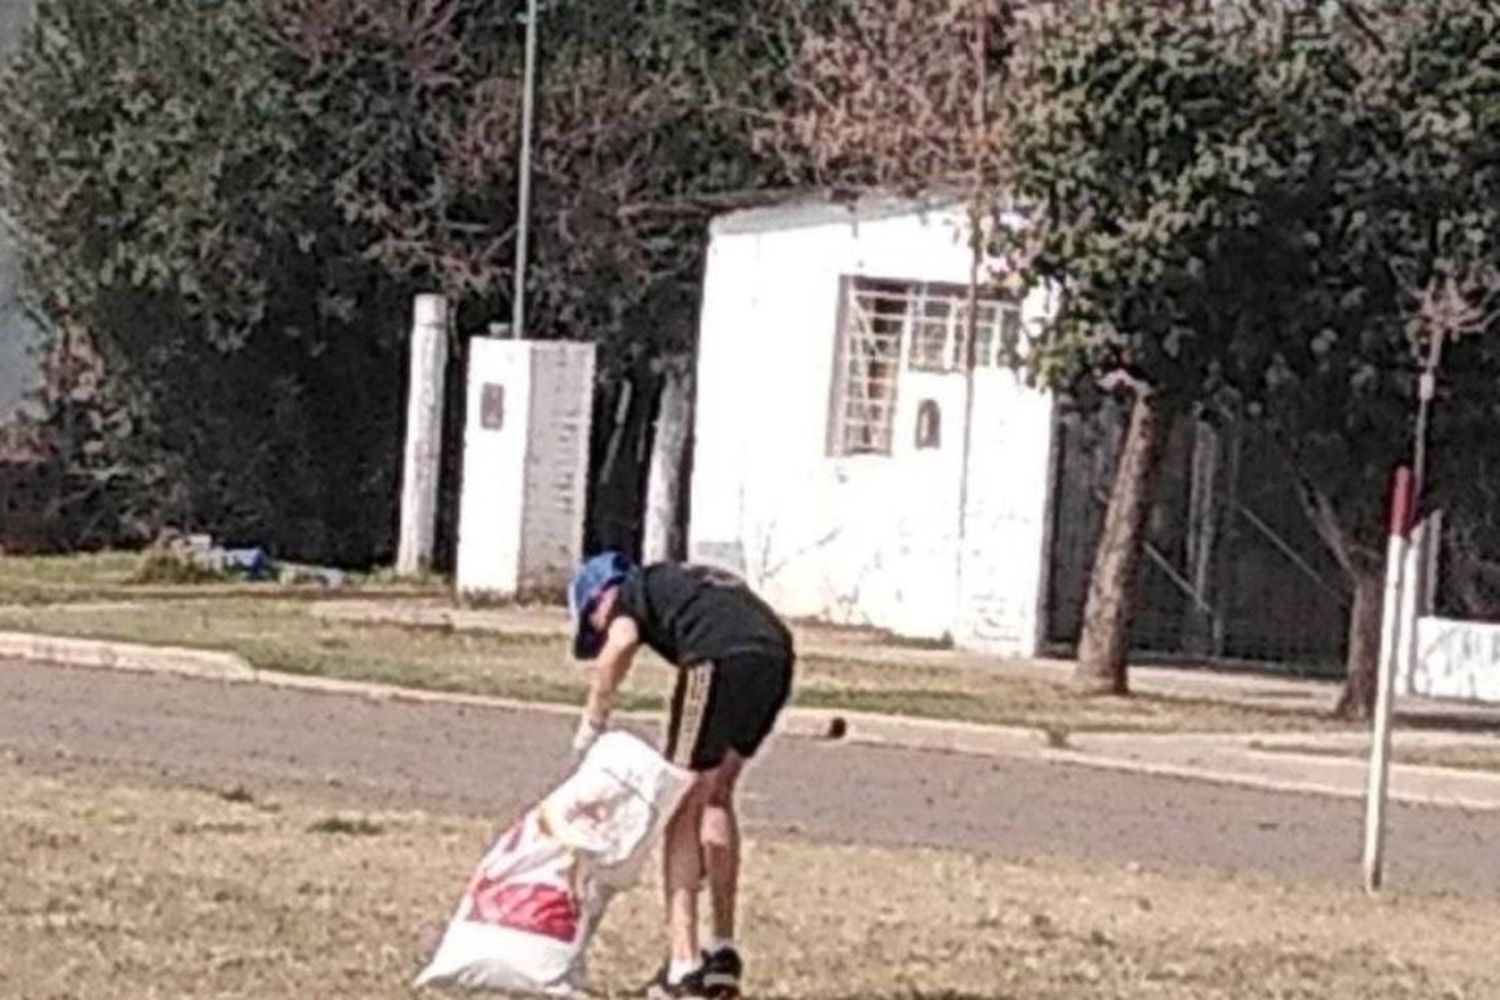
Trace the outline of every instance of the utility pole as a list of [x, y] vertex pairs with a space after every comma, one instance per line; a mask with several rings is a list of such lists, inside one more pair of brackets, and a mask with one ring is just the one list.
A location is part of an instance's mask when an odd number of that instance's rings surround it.
[[[964, 417], [960, 457], [957, 547], [955, 566], [955, 597], [962, 612], [964, 599], [964, 575], [968, 544], [971, 464], [975, 407], [980, 269], [985, 249], [984, 242], [982, 202], [985, 177], [984, 164], [985, 132], [988, 118], [986, 105], [988, 32], [986, 3], [976, 1], [973, 48], [974, 68], [976, 79], [973, 110], [972, 188], [969, 207], [971, 253], [967, 311], [962, 358], [964, 374]], [[991, 354], [995, 349], [992, 332]]]
[[518, 211], [512, 320], [510, 335], [518, 340], [525, 337], [526, 279], [527, 275], [533, 132], [535, 108], [535, 87], [539, 5], [537, 0], [528, 0], [526, 19], [525, 70], [523, 98], [522, 146], [519, 178]]

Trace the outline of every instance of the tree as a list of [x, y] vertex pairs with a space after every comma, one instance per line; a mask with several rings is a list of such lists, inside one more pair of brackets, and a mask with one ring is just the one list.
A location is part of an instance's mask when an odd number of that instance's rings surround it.
[[762, 144], [779, 156], [792, 176], [835, 190], [869, 188], [923, 194], [962, 191], [978, 204], [984, 200], [994, 179], [1003, 130], [992, 109], [1006, 79], [1014, 6], [1009, 0], [826, 0], [820, 3], [780, 0], [775, 23], [785, 26], [776, 46], [787, 52], [788, 90], [757, 133]]
[[1334, 18], [1293, 21], [1283, 32], [1260, 87], [1278, 110], [1262, 134], [1267, 164], [1260, 183], [1268, 222], [1266, 252], [1281, 261], [1275, 294], [1261, 299], [1265, 336], [1245, 348], [1236, 380], [1243, 396], [1279, 434], [1300, 477], [1310, 517], [1344, 571], [1352, 596], [1347, 683], [1337, 708], [1342, 715], [1368, 715], [1376, 695], [1387, 485], [1394, 465], [1412, 459], [1417, 379], [1435, 337], [1447, 341], [1445, 387], [1436, 404], [1427, 495], [1462, 524], [1483, 516], [1485, 488], [1473, 471], [1495, 462], [1492, 428], [1500, 366], [1493, 301], [1500, 258], [1500, 156], [1500, 14], [1487, 6], [1445, 2], [1412, 6], [1344, 5]]
[[[160, 517], [276, 545], [285, 553], [360, 562], [389, 552], [399, 448], [402, 348], [411, 293], [436, 286], [456, 298], [460, 327], [472, 330], [509, 312], [523, 4], [461, 0], [212, 0], [165, 0], [146, 9], [124, 0], [44, 0], [36, 29], [6, 89], [0, 121], [10, 153], [5, 201], [28, 235], [29, 282], [61, 331], [94, 344], [132, 408], [128, 432], [176, 490], [153, 497]], [[760, 55], [754, 3], [643, 2], [612, 5], [564, 4], [548, 12], [539, 97], [532, 334], [599, 340], [606, 379], [650, 375], [690, 347], [707, 217], [768, 185], [772, 160], [753, 151], [749, 109], [776, 85], [776, 63]]]
[[1065, 293], [1057, 321], [1026, 359], [1036, 379], [1085, 409], [1111, 394], [1133, 400], [1132, 419], [1101, 538], [1080, 647], [1078, 674], [1084, 688], [1124, 693], [1130, 602], [1159, 455], [1171, 418], [1220, 390], [1217, 343], [1200, 334], [1217, 304], [1205, 275], [1182, 276], [1189, 263], [1237, 252], [1214, 243], [1221, 229], [1234, 225], [1236, 169], [1225, 151], [1234, 147], [1247, 116], [1237, 89], [1254, 71], [1243, 44], [1225, 35], [1208, 9], [1169, 10], [1118, 3], [1066, 4], [1040, 13], [992, 0], [909, 0], [896, 4], [849, 0], [815, 8], [794, 73], [793, 104], [773, 134], [784, 157], [821, 181], [924, 190], [948, 188], [966, 192], [978, 235], [989, 217], [1018, 203], [1035, 217], [990, 249], [1013, 260], [1024, 254], [1032, 280], [1051, 282]]
[[1026, 361], [1040, 382], [1086, 410], [1110, 394], [1128, 401], [1131, 415], [1090, 583], [1078, 656], [1078, 680], [1089, 689], [1125, 694], [1131, 602], [1159, 460], [1170, 422], [1223, 394], [1235, 326], [1246, 321], [1227, 289], [1258, 270], [1252, 235], [1258, 208], [1251, 194], [1255, 148], [1247, 141], [1259, 110], [1252, 96], [1257, 64], [1246, 31], [1227, 28], [1208, 7], [1099, 2], [1027, 16], [1006, 106], [1005, 184], [1028, 220], [1001, 237], [1024, 253], [1031, 280], [1048, 282], [1060, 291], [1060, 309]]
[[390, 442], [399, 429], [399, 413], [383, 401], [399, 393], [403, 315], [409, 290], [364, 257], [369, 231], [345, 221], [331, 194], [338, 179], [336, 122], [310, 123], [285, 53], [267, 27], [263, 6], [234, 0], [200, 4], [167, 0], [145, 12], [133, 3], [47, 0], [5, 90], [6, 202], [26, 236], [28, 282], [62, 335], [99, 353], [113, 392], [126, 402], [130, 419], [120, 427], [136, 444], [138, 483], [161, 522], [192, 523], [249, 541], [276, 543], [284, 554], [353, 561], [380, 544], [392, 518]]
[[[1411, 453], [1413, 385], [1434, 330], [1491, 331], [1495, 267], [1495, 15], [1490, 4], [1136, 4], [1102, 0], [1028, 7], [1007, 34], [1006, 5], [920, 0], [891, 4], [845, 0], [809, 8], [802, 58], [794, 64], [792, 104], [773, 135], [794, 166], [824, 181], [923, 189], [985, 178], [970, 200], [992, 209], [1013, 199], [1026, 215], [1024, 227], [997, 228], [997, 250], [1026, 259], [1031, 277], [1061, 291], [1061, 310], [1025, 359], [1037, 379], [1083, 410], [1112, 395], [1131, 404], [1131, 420], [1091, 584], [1078, 668], [1087, 686], [1124, 692], [1130, 601], [1162, 435], [1173, 417], [1198, 412], [1259, 421], [1283, 441], [1313, 522], [1346, 574], [1352, 602], [1345, 712], [1361, 711], [1373, 692], [1385, 486], [1392, 464]], [[1446, 389], [1437, 403], [1430, 493], [1473, 526], [1482, 523], [1474, 476], [1455, 476], [1440, 459], [1493, 415], [1489, 337], [1468, 336], [1450, 352]], [[987, 73], [963, 55], [973, 22], [994, 16]], [[977, 99], [987, 110], [978, 129], [966, 114]], [[1465, 463], [1480, 459], [1470, 436]]]
[[[1100, 4], [1060, 25], [1053, 20], [1027, 55], [1011, 136], [1015, 190], [1032, 205], [1035, 271], [1065, 289], [1064, 309], [1034, 359], [1048, 383], [1088, 391], [1110, 367], [1122, 370], [1168, 407], [1212, 405], [1258, 418], [1279, 436], [1301, 481], [1310, 516], [1347, 576], [1352, 596], [1348, 683], [1337, 710], [1364, 714], [1373, 702], [1379, 619], [1386, 482], [1395, 463], [1411, 454], [1414, 387], [1430, 337], [1493, 330], [1486, 304], [1494, 292], [1500, 152], [1494, 83], [1500, 76], [1494, 11], [1438, 3], [1417, 9], [1342, 8], [1239, 20]], [[1450, 348], [1451, 387], [1435, 437], [1477, 451], [1499, 373], [1492, 337], [1469, 336]], [[1089, 602], [1116, 641], [1082, 651], [1123, 669], [1122, 611], [1109, 600], [1129, 586], [1131, 545], [1111, 561], [1109, 529], [1136, 526], [1124, 515], [1109, 520]], [[1453, 482], [1435, 474], [1431, 493], [1460, 499]], [[1135, 436], [1146, 457], [1124, 469], [1150, 468], [1149, 434]], [[1143, 398], [1138, 387], [1132, 429], [1140, 429]], [[1137, 492], [1122, 474], [1115, 499]]]

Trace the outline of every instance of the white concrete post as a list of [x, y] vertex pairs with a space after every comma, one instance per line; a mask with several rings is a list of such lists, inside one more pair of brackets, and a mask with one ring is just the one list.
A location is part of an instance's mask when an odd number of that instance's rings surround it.
[[1435, 566], [1435, 553], [1440, 542], [1441, 512], [1435, 512], [1412, 529], [1407, 549], [1399, 612], [1401, 624], [1401, 646], [1397, 654], [1396, 692], [1402, 695], [1414, 695], [1418, 651], [1416, 626], [1419, 618], [1431, 613]]
[[448, 303], [442, 295], [429, 294], [416, 296], [411, 344], [410, 378], [397, 569], [399, 576], [415, 576], [431, 568], [435, 541], [438, 490], [442, 449], [441, 441], [448, 348]]
[[673, 372], [665, 378], [659, 403], [648, 480], [642, 560], [648, 564], [674, 558], [679, 547], [677, 516], [682, 500], [681, 470], [687, 447], [692, 417], [691, 400], [691, 376]]
[[1396, 677], [1405, 641], [1404, 629], [1415, 624], [1404, 620], [1403, 610], [1407, 563], [1413, 515], [1413, 479], [1410, 469], [1403, 467], [1396, 470], [1390, 505], [1390, 522], [1386, 571], [1386, 588], [1383, 605], [1377, 697], [1373, 723], [1371, 755], [1369, 764], [1363, 861], [1364, 888], [1373, 894], [1382, 887], [1385, 822], [1388, 792], [1391, 733]]

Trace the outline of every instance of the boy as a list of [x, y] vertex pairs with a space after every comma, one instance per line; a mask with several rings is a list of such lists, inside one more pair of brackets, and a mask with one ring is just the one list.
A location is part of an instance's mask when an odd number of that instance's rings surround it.
[[[650, 1000], [738, 997], [743, 966], [734, 944], [736, 899], [740, 862], [740, 838], [733, 794], [744, 765], [759, 749], [789, 697], [794, 658], [791, 633], [770, 608], [734, 576], [704, 567], [658, 564], [638, 568], [619, 553], [605, 553], [586, 560], [576, 571], [570, 588], [575, 658], [594, 661], [593, 682], [573, 746], [582, 754], [607, 727], [615, 696], [643, 643], [679, 670], [668, 723], [665, 753], [676, 764], [694, 771], [695, 780], [665, 830], [664, 877], [671, 952], [667, 963], [646, 990]], [[697, 894], [707, 868], [714, 934], [706, 949], [698, 948]]]

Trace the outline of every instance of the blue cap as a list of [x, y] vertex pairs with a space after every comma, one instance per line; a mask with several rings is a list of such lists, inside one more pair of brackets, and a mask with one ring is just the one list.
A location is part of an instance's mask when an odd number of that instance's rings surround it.
[[573, 650], [575, 658], [586, 659], [596, 655], [603, 644], [604, 635], [593, 628], [589, 621], [589, 616], [601, 594], [608, 588], [622, 582], [633, 567], [631, 560], [620, 552], [608, 551], [586, 559], [575, 569], [569, 589], [569, 609], [575, 632]]

